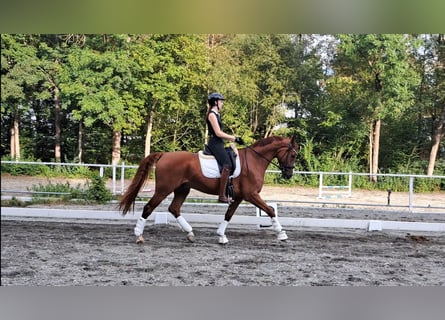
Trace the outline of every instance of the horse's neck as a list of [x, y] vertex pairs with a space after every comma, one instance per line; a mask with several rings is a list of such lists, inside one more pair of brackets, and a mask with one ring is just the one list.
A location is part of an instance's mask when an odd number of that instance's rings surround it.
[[254, 148], [255, 152], [261, 155], [269, 160], [272, 160], [275, 156], [277, 152], [277, 150], [282, 146], [277, 143], [273, 143], [275, 144], [267, 145], [263, 146]]
[[[257, 159], [258, 164], [260, 164], [262, 168], [262, 169], [266, 170], [269, 164], [273, 159], [275, 156], [278, 149], [278, 147], [272, 145], [269, 145], [265, 146], [258, 147], [252, 148], [251, 147], [249, 152], [249, 148], [247, 148], [243, 150], [245, 150], [244, 157], [246, 157], [247, 161], [250, 161], [250, 159]], [[253, 157], [254, 158], [249, 158], [249, 157]]]

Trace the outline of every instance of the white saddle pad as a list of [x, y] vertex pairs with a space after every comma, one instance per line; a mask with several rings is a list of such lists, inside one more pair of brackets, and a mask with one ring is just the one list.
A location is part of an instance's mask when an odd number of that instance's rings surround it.
[[[198, 156], [200, 163], [202, 172], [205, 177], [210, 178], [218, 178], [220, 177], [220, 173], [218, 164], [214, 156], [210, 155], [205, 155], [202, 150], [198, 152]], [[235, 178], [239, 176], [241, 169], [240, 161], [238, 155], [236, 158], [236, 167], [234, 173], [229, 177]]]

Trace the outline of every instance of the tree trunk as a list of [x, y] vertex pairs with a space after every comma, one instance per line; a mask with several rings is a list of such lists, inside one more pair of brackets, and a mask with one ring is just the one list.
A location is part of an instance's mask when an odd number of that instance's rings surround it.
[[81, 163], [82, 163], [83, 149], [83, 128], [82, 121], [79, 122], [78, 137], [78, 162]]
[[373, 156], [373, 136], [374, 128], [373, 123], [372, 121], [369, 127], [369, 153], [368, 157], [369, 173], [369, 180], [372, 181], [373, 165], [373, 160], [372, 162]]
[[[178, 128], [175, 124], [174, 128], [173, 135], [173, 145], [175, 149], [177, 148], [178, 132]], [[178, 124], [180, 120], [180, 109], [178, 108], [176, 116], [175, 123], [176, 124]]]
[[153, 123], [154, 111], [152, 110], [151, 109], [147, 118], [147, 127], [145, 141], [145, 149], [144, 153], [145, 157], [149, 155], [151, 151], [151, 143], [152, 133]]
[[256, 133], [258, 126], [259, 121], [258, 108], [258, 104], [256, 103], [253, 104], [250, 114], [251, 113], [250, 117], [251, 121], [250, 125], [251, 129], [252, 132]]
[[428, 166], [426, 175], [432, 176], [434, 171], [435, 163], [440, 144], [440, 142], [443, 138], [445, 134], [445, 102], [443, 105], [442, 111], [436, 126], [435, 131], [433, 138], [433, 142], [430, 153]]
[[17, 108], [14, 113], [13, 125], [10, 131], [11, 135], [10, 146], [11, 159], [20, 160], [20, 153], [19, 132], [19, 112]]
[[153, 123], [155, 112], [155, 108], [157, 103], [156, 99], [151, 108], [149, 108], [149, 113], [147, 117], [147, 127], [145, 141], [145, 149], [144, 153], [145, 157], [149, 155], [151, 151], [151, 141], [152, 135]]
[[372, 133], [372, 142], [371, 146], [372, 150], [370, 157], [371, 158], [370, 169], [371, 177], [370, 175], [370, 180], [374, 182], [377, 182], [377, 178], [376, 174], [378, 173], [379, 148], [380, 132], [381, 124], [381, 120], [379, 119], [373, 123], [372, 130], [371, 135]]
[[55, 117], [55, 161], [57, 162], [61, 162], [61, 109], [59, 95], [59, 90], [57, 86], [54, 86], [54, 95]]
[[120, 161], [121, 153], [121, 132], [119, 131], [113, 131], [112, 151], [112, 163], [113, 165], [117, 165]]

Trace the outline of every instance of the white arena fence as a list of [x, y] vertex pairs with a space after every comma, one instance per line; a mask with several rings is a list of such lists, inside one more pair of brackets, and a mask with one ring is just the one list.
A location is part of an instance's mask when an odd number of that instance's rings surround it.
[[[411, 213], [415, 208], [424, 209], [434, 209], [445, 210], [445, 193], [440, 192], [438, 196], [443, 196], [444, 200], [441, 205], [428, 206], [416, 205], [415, 200], [415, 192], [414, 187], [416, 179], [443, 179], [445, 185], [445, 176], [440, 175], [426, 176], [428, 175], [400, 174], [373, 174], [373, 176], [383, 177], [406, 178], [408, 186], [408, 200], [406, 204], [398, 205], [394, 205], [390, 204], [391, 190], [388, 190], [388, 202], [385, 204], [378, 204], [366, 202], [342, 202], [341, 198], [351, 197], [353, 191], [352, 188], [353, 177], [360, 176], [370, 177], [370, 173], [336, 172], [318, 172], [300, 171], [294, 170], [294, 174], [307, 175], [318, 175], [319, 184], [318, 189], [318, 195], [314, 195], [314, 201], [303, 200], [299, 201], [295, 200], [286, 200], [266, 199], [271, 202], [281, 202], [298, 203], [314, 205], [327, 205], [332, 204], [337, 205], [360, 206], [370, 207], [374, 206], [381, 207], [393, 207], [407, 208]], [[123, 194], [126, 189], [125, 171], [128, 169], [137, 169], [138, 165], [127, 165], [124, 163], [114, 165], [110, 164], [61, 163], [53, 162], [37, 162], [15, 161], [1, 161], [5, 164], [18, 165], [59, 166], [98, 168], [100, 177], [104, 177], [104, 171], [107, 167], [111, 169], [111, 191], [113, 195], [118, 195]], [[324, 182], [327, 176], [347, 176], [348, 185], [325, 185]], [[1, 195], [22, 193], [33, 194], [48, 194], [51, 192], [37, 192], [13, 190], [3, 189], [3, 183], [2, 186]], [[266, 173], [281, 174], [279, 170], [267, 170]], [[206, 198], [194, 198], [194, 200], [200, 200], [200, 202], [205, 202]], [[61, 193], [53, 192], [54, 195], [64, 195]], [[120, 178], [118, 178], [118, 170], [120, 173]], [[338, 201], [331, 201], [335, 198]], [[367, 199], [360, 199], [365, 201]]]
[[[397, 221], [372, 219], [307, 218], [285, 217], [279, 214], [279, 208], [275, 206], [282, 225], [292, 227], [338, 228], [363, 229], [370, 231], [393, 230], [432, 232], [445, 232], [445, 224], [441, 218], [436, 222], [406, 221]], [[336, 206], [342, 205], [341, 199], [351, 197], [352, 193], [352, 181], [355, 176], [370, 176], [364, 173], [318, 172], [294, 171], [294, 174], [309, 175], [318, 175], [319, 179], [318, 195], [314, 194], [314, 201], [301, 201], [291, 200], [287, 201], [270, 199], [265, 199], [271, 206], [275, 202], [286, 203], [284, 202], [304, 203], [314, 206], [332, 204]], [[87, 210], [20, 208], [10, 208], [4, 207], [1, 211], [2, 219], [26, 217], [39, 218], [85, 219], [91, 222], [98, 221], [110, 221], [129, 220], [134, 221], [139, 215], [129, 215], [123, 216], [114, 211]], [[121, 164], [115, 165], [68, 163], [37, 162], [1, 161], [5, 163], [23, 165], [72, 166], [99, 167], [99, 176], [103, 177], [105, 168], [111, 168], [112, 190], [113, 195], [122, 194], [125, 190], [125, 169], [134, 169], [138, 166]], [[443, 191], [434, 195], [443, 199], [438, 206], [423, 206], [415, 205], [414, 183], [416, 179], [444, 179], [445, 184], [445, 176], [408, 175], [404, 174], [376, 174], [377, 176], [407, 178], [408, 182], [408, 204], [397, 206], [407, 208], [410, 213], [416, 208], [433, 209], [437, 210], [432, 214], [445, 215], [445, 197]], [[231, 223], [238, 224], [256, 225], [260, 227], [267, 227], [271, 221], [258, 210], [256, 216], [235, 215]], [[191, 223], [220, 223], [224, 217], [218, 214], [190, 214], [184, 213], [184, 217]], [[149, 218], [153, 223], [160, 224], [175, 223], [173, 217], [166, 212], [157, 212]], [[340, 175], [347, 176], [348, 185], [329, 186], [324, 184], [325, 178], [330, 175]], [[356, 203], [347, 202], [347, 206], [389, 206], [389, 199], [390, 195], [388, 192], [388, 205], [362, 202]], [[4, 185], [2, 183], [2, 199], [4, 194], [29, 193], [33, 192], [3, 189]], [[280, 171], [268, 170], [267, 173], [280, 174]], [[120, 179], [116, 178], [118, 170], [120, 170]], [[338, 194], [332, 195], [332, 190]], [[332, 202], [334, 197], [338, 202]], [[202, 198], [202, 203], [207, 200]]]

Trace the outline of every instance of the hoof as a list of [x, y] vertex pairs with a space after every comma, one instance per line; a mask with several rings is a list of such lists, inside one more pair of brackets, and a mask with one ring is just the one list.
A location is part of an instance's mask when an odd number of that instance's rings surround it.
[[140, 244], [144, 243], [144, 239], [141, 234], [140, 236], [138, 236], [136, 240], [136, 244]]
[[193, 232], [189, 232], [187, 235], [187, 240], [193, 243], [194, 241], [195, 243], [195, 236]]
[[288, 237], [285, 231], [280, 231], [277, 235], [277, 239], [281, 241], [284, 241], [288, 239]]
[[219, 237], [218, 242], [220, 244], [224, 244], [228, 243], [228, 240], [226, 236], [224, 235], [223, 235]]

